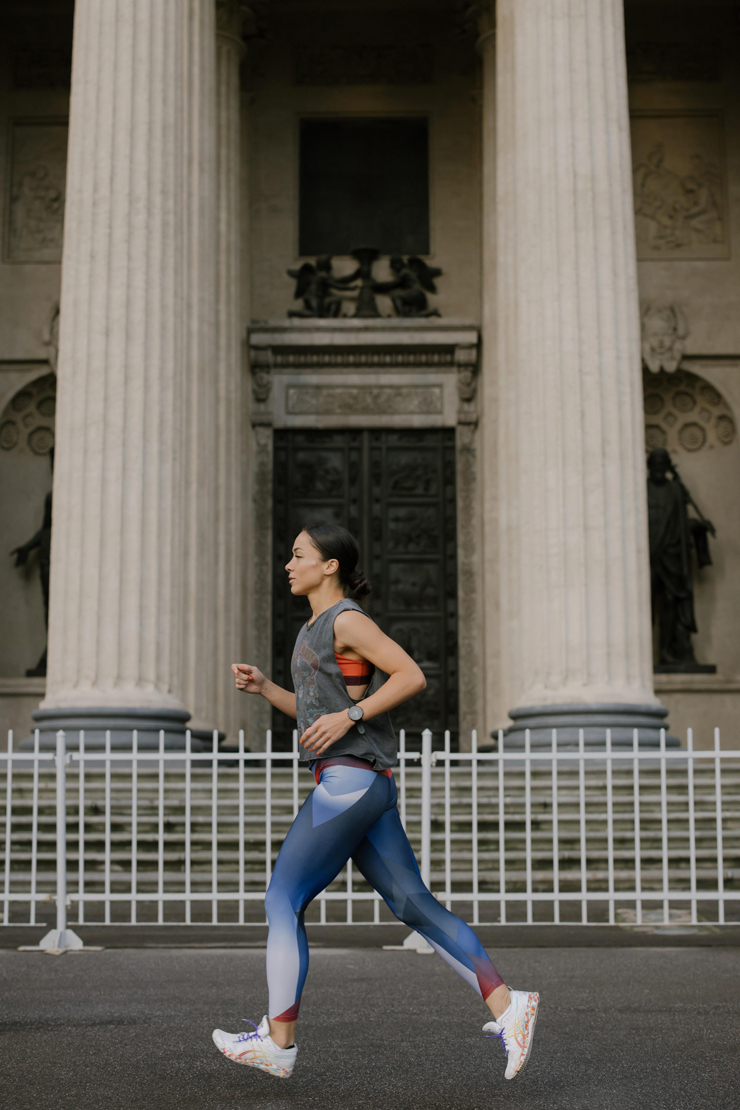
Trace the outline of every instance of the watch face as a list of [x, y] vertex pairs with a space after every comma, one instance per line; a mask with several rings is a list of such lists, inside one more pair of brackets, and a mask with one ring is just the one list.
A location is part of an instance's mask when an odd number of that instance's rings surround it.
[[348, 714], [351, 720], [358, 721], [362, 719], [363, 715], [363, 711], [359, 706], [354, 706], [349, 709]]

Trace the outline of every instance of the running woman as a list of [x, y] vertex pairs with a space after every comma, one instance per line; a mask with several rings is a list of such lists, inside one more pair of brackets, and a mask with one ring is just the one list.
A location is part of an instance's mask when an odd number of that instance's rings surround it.
[[369, 584], [357, 567], [359, 550], [353, 537], [345, 529], [330, 523], [305, 526], [297, 537], [286, 569], [292, 594], [309, 598], [313, 616], [298, 633], [292, 660], [293, 694], [268, 680], [255, 665], [233, 664], [237, 689], [264, 697], [284, 714], [297, 719], [303, 761], [308, 763], [317, 783], [295, 819], [281, 847], [265, 899], [268, 922], [267, 963], [269, 1013], [254, 1031], [231, 1034], [215, 1029], [212, 1040], [229, 1059], [286, 1079], [291, 1075], [297, 1055], [294, 1032], [310, 958], [303, 916], [311, 901], [336, 878], [349, 859], [383, 898], [397, 918], [418, 932], [485, 1002], [494, 1017], [482, 1029], [500, 1038], [508, 1057], [505, 1076], [511, 1080], [523, 1069], [531, 1049], [539, 1001], [538, 993], [508, 989], [471, 928], [439, 903], [424, 884], [398, 812], [396, 788], [391, 768], [397, 763], [397, 747], [388, 712], [425, 688], [426, 681], [418, 665], [366, 615], [357, 602], [369, 592]]

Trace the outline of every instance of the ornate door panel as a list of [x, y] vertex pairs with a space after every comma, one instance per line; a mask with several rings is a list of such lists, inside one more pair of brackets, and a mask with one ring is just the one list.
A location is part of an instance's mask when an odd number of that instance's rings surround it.
[[[409, 743], [418, 747], [420, 730], [428, 726], [436, 732], [449, 728], [457, 740], [457, 605], [455, 491], [455, 434], [453, 429], [423, 429], [415, 430], [279, 430], [275, 432], [274, 485], [274, 514], [273, 677], [279, 684], [291, 689], [290, 660], [295, 636], [310, 612], [306, 599], [290, 595], [284, 568], [294, 539], [302, 524], [326, 520], [344, 524], [360, 541], [362, 565], [374, 586], [366, 606], [372, 617], [418, 661], [427, 678], [427, 690], [393, 712], [394, 726], [410, 731]], [[274, 713], [275, 741], [283, 745], [289, 742], [290, 729], [284, 716]]]

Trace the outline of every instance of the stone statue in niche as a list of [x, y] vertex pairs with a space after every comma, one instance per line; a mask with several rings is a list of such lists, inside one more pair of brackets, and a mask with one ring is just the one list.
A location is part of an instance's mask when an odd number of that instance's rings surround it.
[[439, 311], [435, 308], [429, 309], [427, 292], [434, 293], [438, 292], [433, 280], [442, 274], [441, 268], [429, 267], [420, 257], [410, 257], [406, 260], [400, 256], [391, 256], [390, 267], [395, 277], [390, 281], [376, 284], [376, 291], [389, 294], [398, 317], [421, 317], [440, 316]]
[[669, 374], [677, 370], [685, 352], [685, 340], [689, 331], [685, 315], [677, 305], [661, 306], [648, 304], [642, 314], [642, 357], [647, 369], [656, 374], [663, 370]]
[[330, 256], [319, 256], [314, 264], [306, 262], [298, 269], [288, 269], [286, 273], [296, 281], [294, 300], [303, 300], [304, 310], [288, 310], [288, 317], [313, 318], [336, 318], [341, 315], [342, 299], [332, 291], [339, 290], [347, 291], [351, 287], [356, 275], [340, 278], [334, 275], [332, 269], [332, 260]]
[[[25, 566], [32, 551], [38, 548], [38, 562], [44, 603], [45, 623], [48, 630], [50, 562], [52, 519], [52, 493], [50, 490], [45, 496], [42, 524], [38, 531], [24, 544], [11, 551], [11, 556], [15, 556], [15, 567]], [[45, 677], [47, 672], [47, 648], [45, 647], [42, 655], [35, 667], [27, 670], [26, 677]], [[53, 447], [49, 453], [53, 471]]]
[[[652, 608], [653, 621], [658, 627], [659, 657], [654, 669], [656, 673], [677, 672], [716, 673], [716, 666], [699, 664], [695, 658], [690, 636], [697, 631], [694, 607], [692, 558], [692, 546], [700, 569], [712, 564], [707, 534], [715, 535], [715, 527], [701, 513], [680, 478], [667, 450], [657, 447], [648, 454], [648, 483], [647, 481]], [[689, 516], [689, 507], [693, 508], [696, 516]]]

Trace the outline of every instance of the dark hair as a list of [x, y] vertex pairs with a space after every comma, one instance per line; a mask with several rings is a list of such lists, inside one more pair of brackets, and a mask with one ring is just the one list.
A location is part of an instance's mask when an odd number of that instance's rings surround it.
[[359, 558], [359, 549], [355, 538], [342, 526], [330, 523], [319, 523], [303, 526], [301, 531], [308, 535], [314, 545], [325, 560], [337, 559], [339, 582], [349, 596], [355, 601], [359, 601], [371, 592], [371, 586], [364, 573], [356, 569]]

